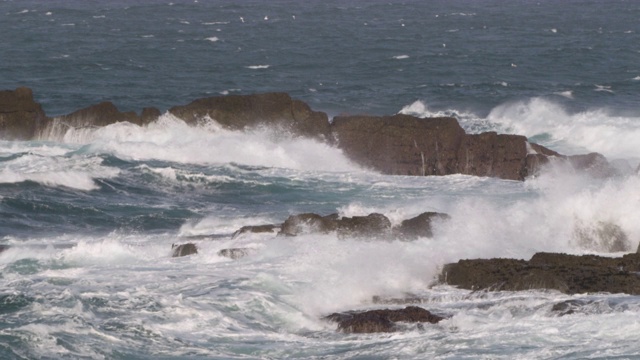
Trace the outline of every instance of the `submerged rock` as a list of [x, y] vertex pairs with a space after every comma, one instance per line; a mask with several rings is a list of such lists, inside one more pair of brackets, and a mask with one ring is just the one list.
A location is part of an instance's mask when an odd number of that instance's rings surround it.
[[246, 226], [244, 226], [238, 230], [233, 233], [232, 238], [235, 238], [234, 239], [243, 234], [250, 233], [274, 233], [279, 227], [278, 225], [268, 224], [268, 225]]
[[291, 216], [283, 223], [279, 235], [294, 236], [309, 233], [320, 233], [325, 234], [335, 231], [339, 237], [377, 238], [384, 236], [389, 235], [391, 227], [391, 222], [385, 215], [374, 213], [365, 216], [343, 217], [341, 218], [336, 214], [324, 216], [312, 213], [306, 213]]
[[226, 257], [235, 260], [242, 258], [248, 255], [249, 255], [250, 249], [246, 248], [231, 248], [227, 249], [223, 249], [217, 252], [218, 256]]
[[537, 253], [529, 261], [510, 259], [487, 259], [461, 260], [455, 263], [445, 265], [439, 277], [441, 282], [471, 290], [503, 290], [512, 291], [536, 289], [548, 289], [557, 290], [568, 294], [606, 292], [611, 293], [623, 293], [636, 295], [640, 294], [640, 254], [628, 254], [617, 258], [613, 258], [590, 255], [575, 255], [548, 253]]
[[197, 254], [198, 252], [197, 246], [193, 243], [187, 243], [185, 244], [178, 244], [180, 245], [173, 244], [172, 247], [172, 257], [179, 257], [191, 255], [193, 254]]
[[397, 331], [397, 322], [418, 323], [437, 323], [445, 318], [434, 314], [422, 308], [414, 306], [409, 306], [403, 309], [392, 310], [386, 309], [357, 312], [333, 313], [323, 319], [338, 323], [338, 331], [349, 333], [365, 333], [388, 332]]
[[289, 216], [282, 225], [279, 235], [290, 236], [294, 236], [309, 233], [328, 233], [337, 229], [336, 221], [338, 220], [338, 214], [332, 214], [327, 216], [323, 216], [313, 213], [305, 213], [301, 214]]

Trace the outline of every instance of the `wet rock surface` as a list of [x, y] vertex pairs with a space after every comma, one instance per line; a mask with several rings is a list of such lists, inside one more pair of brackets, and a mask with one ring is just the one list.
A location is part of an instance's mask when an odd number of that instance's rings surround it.
[[334, 313], [325, 317], [324, 319], [338, 324], [338, 331], [346, 333], [366, 333], [393, 332], [398, 329], [398, 323], [402, 322], [407, 323], [429, 323], [434, 324], [439, 322], [445, 318], [434, 314], [420, 307], [413, 306], [409, 306], [403, 309], [390, 309], [372, 310], [360, 312], [354, 312]]
[[[573, 168], [587, 171], [602, 178], [618, 172], [602, 155], [595, 153], [566, 157], [537, 144], [529, 143], [524, 136], [499, 134], [492, 132], [467, 135], [454, 117], [421, 118], [400, 114], [389, 116], [337, 116], [330, 122], [327, 114], [313, 110], [304, 102], [293, 99], [286, 93], [275, 92], [248, 95], [229, 95], [197, 99], [186, 105], [172, 107], [168, 112], [189, 124], [196, 125], [211, 118], [228, 130], [242, 130], [263, 126], [275, 127], [291, 135], [311, 138], [339, 147], [353, 162], [386, 174], [426, 176], [437, 175], [462, 174], [520, 180], [535, 174], [552, 159], [566, 160]], [[0, 91], [0, 138], [25, 140], [53, 138], [52, 134], [63, 134], [70, 128], [78, 129], [105, 126], [119, 122], [128, 122], [143, 126], [158, 118], [160, 111], [153, 108], [144, 108], [140, 116], [133, 112], [120, 112], [112, 102], [104, 102], [52, 119], [47, 118], [40, 105], [34, 101], [31, 89], [19, 88], [15, 90]]]
[[172, 247], [172, 257], [181, 257], [196, 254], [198, 253], [198, 249], [196, 245], [193, 243], [188, 243], [184, 244], [173, 244]]
[[640, 294], [640, 254], [630, 254], [614, 258], [591, 255], [574, 255], [551, 253], [537, 253], [529, 261], [512, 259], [485, 259], [461, 260], [455, 263], [445, 265], [439, 277], [440, 282], [472, 290], [504, 290], [511, 291], [537, 289], [548, 289], [557, 290], [567, 294], [604, 292], [611, 293], [623, 293], [636, 295]]

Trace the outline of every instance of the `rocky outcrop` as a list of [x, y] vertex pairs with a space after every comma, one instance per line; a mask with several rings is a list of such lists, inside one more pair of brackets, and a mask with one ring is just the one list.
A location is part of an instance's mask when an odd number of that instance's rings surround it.
[[186, 243], [184, 244], [173, 244], [172, 247], [172, 257], [181, 257], [190, 255], [195, 254], [199, 253], [198, 252], [197, 246], [193, 243]]
[[455, 263], [445, 265], [439, 277], [441, 282], [471, 290], [502, 290], [513, 291], [535, 289], [549, 289], [556, 290], [569, 294], [604, 292], [613, 293], [640, 294], [640, 254], [629, 254], [616, 258], [587, 255], [582, 256], [551, 253], [537, 253], [529, 261], [510, 259], [487, 259], [461, 260]]
[[232, 238], [234, 239], [244, 234], [251, 233], [275, 233], [279, 226], [271, 224], [265, 224], [267, 225], [244, 226], [238, 230], [233, 233]]
[[[402, 114], [391, 116], [337, 116], [330, 122], [326, 113], [314, 111], [305, 103], [291, 98], [287, 93], [273, 93], [220, 96], [198, 99], [186, 105], [172, 107], [169, 112], [193, 126], [209, 118], [230, 130], [245, 130], [263, 125], [279, 128], [294, 136], [308, 137], [336, 145], [351, 159], [357, 163], [385, 174], [408, 175], [438, 175], [461, 174], [521, 180], [538, 172], [540, 168], [554, 158], [565, 160], [576, 169], [586, 170], [598, 176], [607, 176], [617, 171], [598, 153], [566, 157], [533, 143], [529, 143], [524, 136], [492, 133], [466, 134], [455, 118], [446, 117], [424, 119]], [[121, 112], [111, 102], [103, 102], [54, 119], [48, 119], [28, 88], [20, 88], [13, 91], [0, 91], [0, 137], [7, 139], [60, 139], [70, 128], [79, 129], [104, 126], [125, 121], [141, 126], [159, 118], [159, 109], [145, 108], [139, 117], [135, 112]]]
[[340, 217], [336, 214], [325, 216], [309, 213], [290, 216], [283, 224], [279, 235], [294, 236], [309, 233], [323, 233], [336, 232], [339, 237], [378, 238], [391, 234], [391, 222], [386, 216], [377, 213], [373, 213], [366, 216]]
[[402, 221], [401, 224], [393, 229], [395, 236], [404, 240], [412, 240], [421, 237], [433, 237], [433, 222], [436, 221], [449, 220], [450, 216], [446, 214], [434, 212], [425, 212], [413, 218]]
[[195, 100], [187, 105], [172, 107], [168, 112], [190, 124], [196, 124], [208, 117], [230, 130], [241, 130], [262, 125], [277, 126], [290, 131], [293, 135], [321, 139], [326, 141], [330, 139], [330, 130], [328, 118], [325, 113], [312, 111], [306, 103], [292, 99], [287, 93], [265, 93], [250, 95], [233, 95], [212, 97]]
[[374, 310], [359, 312], [334, 313], [324, 318], [326, 320], [338, 323], [338, 331], [346, 333], [364, 333], [393, 332], [398, 329], [398, 323], [402, 322], [407, 323], [437, 323], [445, 318], [433, 314], [427, 310], [414, 306], [409, 306], [403, 309], [392, 310], [388, 309]]
[[32, 90], [25, 87], [20, 87], [13, 91], [10, 90], [0, 91], [0, 138], [10, 140], [28, 140], [34, 138], [38, 129], [44, 125], [48, 120], [40, 104], [34, 101]]

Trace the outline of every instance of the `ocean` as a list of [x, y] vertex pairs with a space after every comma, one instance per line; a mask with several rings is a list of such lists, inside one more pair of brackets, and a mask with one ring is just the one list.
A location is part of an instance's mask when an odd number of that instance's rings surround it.
[[[29, 86], [49, 116], [63, 115], [102, 101], [112, 101], [122, 111], [138, 111], [152, 105], [165, 114], [145, 127], [124, 123], [72, 131], [53, 138], [28, 141], [0, 140], [0, 246], [8, 248], [0, 253], [0, 359], [640, 359], [640, 297], [621, 294], [563, 294], [555, 291], [475, 292], [435, 283], [443, 264], [467, 258], [503, 257], [525, 259], [540, 251], [621, 256], [606, 252], [608, 239], [597, 236], [599, 224], [614, 224], [629, 237], [629, 252], [635, 252], [640, 240], [640, 180], [636, 170], [640, 161], [640, 5], [639, 1], [551, 0], [263, 1], [162, 1], [0, 0], [0, 90]], [[333, 146], [266, 128], [230, 132], [213, 122], [192, 128], [165, 111], [203, 97], [283, 91], [332, 117], [343, 114], [454, 116], [468, 133], [493, 132], [523, 135], [564, 155], [599, 152], [620, 169], [622, 175], [601, 179], [553, 165], [523, 182], [462, 175], [420, 177], [383, 175], [358, 166]], [[429, 210], [448, 214], [452, 219], [435, 224], [433, 236], [409, 242], [396, 239], [361, 240], [320, 233], [285, 237], [256, 233], [230, 236], [243, 225], [280, 224], [290, 215], [308, 212], [349, 216], [383, 213], [394, 224]], [[322, 317], [336, 312], [404, 306], [374, 303], [373, 298], [421, 298], [420, 306], [447, 319], [437, 324], [407, 327], [391, 334], [343, 334]], [[576, 313], [559, 317], [552, 306], [570, 299], [588, 304]], [[172, 258], [172, 244], [195, 242], [199, 254]], [[234, 260], [218, 255], [219, 249], [250, 248], [249, 256]]]

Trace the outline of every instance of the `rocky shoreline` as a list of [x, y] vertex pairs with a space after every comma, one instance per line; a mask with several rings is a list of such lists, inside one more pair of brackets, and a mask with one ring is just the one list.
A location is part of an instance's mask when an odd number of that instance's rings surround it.
[[[264, 125], [280, 129], [294, 136], [311, 138], [337, 147], [350, 159], [360, 165], [386, 174], [421, 176], [459, 174], [494, 177], [521, 181], [539, 172], [542, 166], [553, 160], [563, 161], [577, 169], [588, 171], [598, 176], [610, 176], [617, 172], [602, 155], [595, 153], [572, 156], [565, 156], [527, 140], [524, 136], [492, 133], [466, 134], [455, 118], [444, 117], [423, 119], [407, 115], [379, 116], [338, 116], [330, 120], [325, 113], [312, 110], [306, 103], [293, 99], [286, 92], [248, 95], [231, 95], [198, 99], [186, 105], [172, 107], [168, 113], [194, 126], [213, 119], [226, 129], [239, 131]], [[605, 292], [640, 295], [640, 253], [628, 254], [621, 257], [537, 253], [529, 260], [503, 259], [480, 259], [462, 260], [444, 266], [436, 282], [476, 291], [515, 291], [537, 289], [553, 290], [568, 294]], [[50, 118], [35, 100], [31, 88], [0, 91], [0, 138], [11, 140], [53, 139], [71, 128], [103, 127], [123, 121], [144, 127], [162, 115], [157, 108], [144, 108], [141, 113], [119, 111], [113, 103], [105, 102], [82, 109], [66, 115]], [[394, 226], [384, 215], [375, 213], [365, 216], [341, 217], [337, 215], [301, 214], [291, 216], [280, 224], [265, 224], [244, 227], [232, 234], [233, 239], [249, 233], [269, 233], [275, 236], [297, 236], [310, 233], [335, 233], [339, 238], [408, 241], [433, 236], [433, 223], [450, 219], [447, 214], [426, 212]], [[437, 323], [445, 318], [420, 307], [410, 306], [401, 309], [382, 309], [336, 313], [326, 316], [325, 320], [337, 323], [338, 330], [347, 333], [389, 332], [403, 328], [398, 324]], [[193, 241], [173, 245], [172, 255], [178, 257], [198, 254], [198, 247]], [[220, 250], [218, 255], [236, 260], [251, 255], [254, 249], [237, 247]], [[569, 302], [558, 305], [557, 311], [563, 314], [571, 313], [578, 304]], [[394, 305], [414, 304], [417, 299], [399, 300]], [[610, 251], [623, 251], [625, 238], [618, 236], [622, 247]], [[0, 246], [0, 253], [8, 248]]]
[[[540, 168], [552, 159], [563, 160], [575, 168], [590, 171], [602, 177], [617, 172], [601, 154], [594, 153], [574, 156], [565, 156], [527, 140], [524, 136], [492, 133], [466, 134], [455, 118], [445, 117], [423, 119], [408, 115], [378, 116], [363, 115], [328, 117], [326, 113], [314, 111], [304, 102], [293, 99], [286, 93], [265, 93], [249, 95], [228, 95], [198, 99], [188, 104], [169, 108], [169, 113], [191, 125], [196, 125], [211, 118], [228, 130], [242, 130], [264, 125], [281, 129], [294, 136], [312, 138], [338, 147], [349, 159], [362, 166], [385, 174], [418, 176], [460, 174], [491, 177], [520, 181], [539, 172]], [[35, 102], [31, 88], [22, 87], [15, 90], [0, 90], [0, 138], [10, 140], [55, 139], [70, 128], [101, 127], [120, 122], [126, 122], [143, 126], [157, 119], [162, 114], [157, 108], [144, 108], [139, 115], [134, 112], [120, 112], [112, 102], [104, 102], [81, 109], [66, 115], [49, 118], [39, 103]]]

